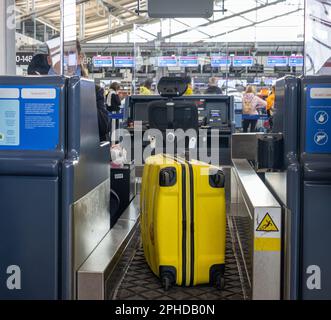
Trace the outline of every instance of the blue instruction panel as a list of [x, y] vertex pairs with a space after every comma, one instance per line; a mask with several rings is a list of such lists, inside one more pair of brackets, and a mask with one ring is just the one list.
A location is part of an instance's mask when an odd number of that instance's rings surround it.
[[321, 84], [317, 85], [311, 85], [307, 86], [307, 98], [306, 127], [306, 152], [309, 153], [318, 154], [331, 153], [331, 84]]
[[55, 87], [47, 86], [0, 86], [0, 150], [25, 150], [40, 151], [53, 150], [57, 149], [59, 141], [59, 133], [60, 89]]

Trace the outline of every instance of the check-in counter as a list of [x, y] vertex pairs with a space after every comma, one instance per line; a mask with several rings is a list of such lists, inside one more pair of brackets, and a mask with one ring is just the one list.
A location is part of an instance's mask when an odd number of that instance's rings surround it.
[[109, 172], [109, 145], [100, 146], [94, 82], [77, 78], [53, 77], [7, 77], [0, 77], [0, 201], [1, 205], [0, 242], [0, 299], [76, 299], [76, 272], [110, 229], [109, 206], [110, 189]]

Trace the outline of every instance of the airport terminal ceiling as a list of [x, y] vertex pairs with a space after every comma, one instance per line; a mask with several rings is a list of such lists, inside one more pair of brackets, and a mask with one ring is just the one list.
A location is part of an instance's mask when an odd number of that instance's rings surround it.
[[[243, 42], [272, 42], [276, 46], [278, 42], [303, 43], [304, 7], [304, 0], [224, 0], [215, 0], [215, 13], [210, 19], [190, 19], [186, 18], [170, 19], [150, 19], [145, 11], [147, 7], [147, 0], [140, 0], [140, 8], [143, 12], [139, 14], [136, 11], [139, 3], [135, 0], [77, 0], [77, 33], [81, 43], [85, 45], [109, 43], [132, 43], [136, 42], [151, 43], [158, 41], [162, 43], [184, 43], [188, 41], [195, 44], [208, 43]], [[17, 30], [19, 35], [23, 35], [21, 42], [28, 44], [36, 44], [46, 41], [60, 30], [60, 0], [16, 0], [17, 20]], [[134, 31], [138, 28], [139, 32]]]

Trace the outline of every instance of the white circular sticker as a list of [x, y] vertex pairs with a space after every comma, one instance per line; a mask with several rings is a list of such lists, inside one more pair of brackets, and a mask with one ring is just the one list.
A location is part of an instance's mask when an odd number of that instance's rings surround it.
[[315, 119], [316, 123], [319, 123], [317, 124], [323, 125], [327, 123], [329, 119], [329, 116], [327, 112], [323, 111], [320, 111], [315, 114]]
[[322, 146], [326, 144], [327, 144], [329, 138], [327, 134], [328, 133], [323, 132], [319, 132], [315, 134], [314, 139], [315, 143], [320, 146]]

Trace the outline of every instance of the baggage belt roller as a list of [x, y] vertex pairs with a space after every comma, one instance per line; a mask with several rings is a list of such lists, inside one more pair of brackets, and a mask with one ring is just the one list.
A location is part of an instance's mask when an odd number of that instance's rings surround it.
[[143, 245], [146, 259], [153, 272], [160, 277], [166, 290], [173, 284], [185, 286], [191, 286], [201, 284], [215, 284], [220, 288], [224, 286], [223, 278], [225, 258], [226, 218], [225, 193], [224, 188], [224, 174], [220, 169], [198, 161], [189, 162], [180, 158], [176, 158], [166, 155], [157, 155], [147, 159], [143, 175], [141, 202], [142, 223], [141, 224]]

